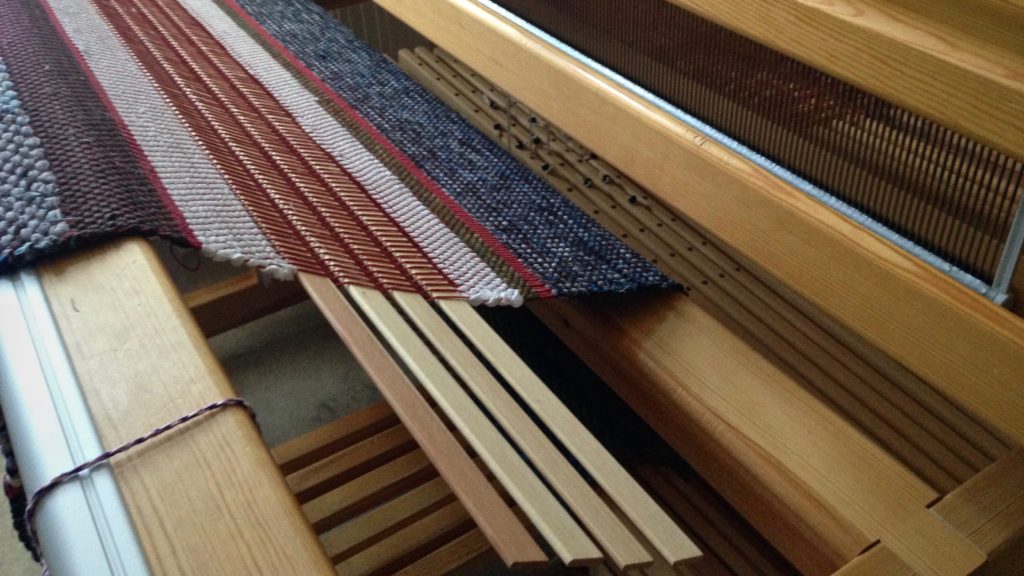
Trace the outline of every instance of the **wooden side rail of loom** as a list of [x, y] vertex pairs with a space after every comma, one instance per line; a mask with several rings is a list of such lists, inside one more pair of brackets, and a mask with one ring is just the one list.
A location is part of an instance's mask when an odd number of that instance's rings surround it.
[[601, 77], [472, 0], [448, 0], [426, 3], [377, 0], [377, 3], [569, 133], [663, 200], [805, 299], [907, 367], [938, 389], [1020, 442], [1024, 440], [1024, 395], [1019, 392], [1020, 375], [1024, 373], [1024, 322], [781, 181]]
[[[985, 568], [985, 574], [996, 575], [1013, 574], [1024, 566], [1024, 490], [1024, 450], [1017, 449], [935, 504], [931, 509], [988, 555], [989, 561]], [[839, 571], [836, 576], [913, 576], [915, 572], [898, 558], [889, 548], [882, 544], [873, 548]]]
[[1024, 68], [1024, 5], [994, 0], [847, 0], [829, 3], [786, 0], [764, 3], [743, 0], [670, 0], [684, 8], [871, 92], [988, 144], [1016, 158], [1024, 160], [1024, 81], [1018, 72]]
[[686, 459], [806, 574], [831, 574], [879, 540], [922, 575], [972, 574], [984, 560], [983, 553], [927, 511], [938, 495], [756, 351], [709, 310], [714, 308], [697, 295], [650, 297], [644, 300], [548, 302], [534, 304], [532, 308]]
[[[325, 575], [335, 573], [249, 416], [243, 410], [229, 409], [206, 417], [115, 460], [112, 467], [153, 574]], [[104, 447], [111, 448], [207, 404], [236, 394], [151, 246], [144, 240], [130, 238], [44, 264], [39, 273], [52, 310]]]
[[[1018, 501], [1024, 494], [1013, 470], [1020, 453], [1008, 455], [1003, 441], [930, 391], [904, 370], [835, 326], [776, 282], [768, 282], [677, 218], [547, 120], [509, 97], [442, 49], [401, 50], [399, 62], [410, 74], [616, 234], [690, 288], [693, 297], [667, 296], [653, 310], [613, 299], [581, 305], [582, 327], [568, 319], [573, 303], [541, 302], [532, 306], [589, 361], [756, 525], [800, 567], [812, 574], [843, 570], [900, 570], [908, 566], [902, 557], [915, 553], [916, 573], [970, 573], [970, 562], [958, 567], [945, 556], [929, 558], [934, 542], [917, 540], [916, 521], [934, 526], [938, 517], [954, 526], [965, 557], [988, 555], [987, 574], [1002, 574], [1018, 560], [1022, 522]], [[906, 507], [910, 495], [883, 487], [916, 484], [917, 475], [946, 497], [928, 513], [928, 497]], [[885, 451], [895, 454], [906, 468], [891, 466]], [[660, 341], [638, 353], [632, 341], [646, 342]], [[945, 449], [933, 443], [947, 433]], [[910, 512], [887, 517], [895, 508]]]

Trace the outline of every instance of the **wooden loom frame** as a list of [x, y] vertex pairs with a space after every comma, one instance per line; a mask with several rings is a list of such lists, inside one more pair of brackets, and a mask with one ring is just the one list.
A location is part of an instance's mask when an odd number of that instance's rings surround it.
[[[465, 302], [448, 301], [432, 306], [417, 294], [392, 293], [390, 300], [374, 290], [352, 287], [339, 289], [326, 278], [300, 274], [299, 283], [369, 374], [415, 440], [507, 566], [525, 568], [546, 566], [550, 561], [430, 404], [435, 403], [567, 566], [607, 561], [624, 570], [651, 564], [654, 553], [678, 566], [701, 555], [684, 533]], [[131, 238], [41, 265], [39, 277], [103, 445], [110, 447], [141, 434], [191, 407], [235, 394], [205, 342], [205, 335], [221, 332], [303, 299], [295, 287], [260, 288], [254, 274], [244, 274], [180, 297], [148, 242]], [[143, 448], [114, 462], [113, 469], [144, 550], [156, 573], [312, 574], [334, 572], [252, 422], [239, 410], [190, 424], [150, 449]], [[455, 332], [457, 328], [593, 476], [600, 492], [590, 487]], [[453, 378], [457, 373], [525, 454], [519, 456]], [[587, 530], [580, 528], [548, 490], [558, 494]], [[551, 487], [543, 486], [525, 466], [528, 458]], [[424, 337], [439, 350], [435, 357]], [[452, 365], [450, 375], [438, 357]], [[233, 543], [228, 553], [221, 549], [225, 542]], [[419, 391], [411, 376], [430, 394]], [[210, 514], [223, 515], [212, 524]]]
[[[513, 25], [475, 1], [453, 0], [425, 6], [398, 0], [376, 0], [384, 7], [535, 111], [554, 122], [667, 202], [806, 298], [928, 380], [933, 385], [1020, 442], [1024, 423], [1024, 396], [1017, 386], [1024, 371], [1024, 322], [989, 303], [742, 160]], [[621, 306], [537, 304], [542, 316], [625, 396], [685, 455], [724, 449], [719, 471], [730, 470], [727, 460], [750, 450], [715, 432], [700, 442], [701, 429], [666, 430], [663, 422], [676, 422], [684, 413], [658, 409], [681, 400], [665, 395], [696, 389], [683, 379], [692, 376], [684, 362], [702, 362], [674, 341], [693, 325], [694, 307], [681, 298], [667, 298], [649, 306]], [[969, 59], [949, 59], [936, 66], [929, 78], [937, 92], [956, 93], [957, 79], [986, 70]], [[907, 35], [936, 29], [923, 11], [920, 23], [869, 10], [866, 2], [849, 2], [851, 13], [867, 15], [865, 25], [884, 23]], [[925, 550], [904, 550], [922, 573], [940, 573], [954, 564], [956, 554], [927, 559]], [[726, 419], [720, 424], [743, 431], [732, 440], [742, 442], [745, 435], [762, 450], [771, 448], [758, 424]], [[693, 397], [690, 418], [708, 420], [699, 413], [715, 393], [711, 387]], [[848, 509], [855, 519], [858, 500], [841, 504], [846, 496], [836, 493], [824, 500]], [[795, 19], [798, 7], [814, 14], [814, 9], [793, 1], [775, 7]], [[957, 107], [943, 109], [938, 121], [957, 126]], [[806, 471], [796, 473], [826, 494], [831, 490]], [[839, 44], [865, 42], [871, 34], [840, 36]], [[1013, 108], [1024, 102], [1024, 92], [1015, 89], [1007, 98]], [[919, 97], [897, 83], [894, 88], [906, 103]], [[646, 396], [636, 392], [638, 379], [658, 391]], [[742, 1], [714, 7], [729, 16]], [[980, 123], [989, 125], [1003, 121], [997, 113]], [[775, 530], [771, 516], [762, 519], [763, 528]], [[925, 60], [910, 58], [898, 66], [913, 66]], [[842, 67], [857, 64], [840, 58], [832, 65]], [[938, 19], [947, 18], [949, 6], [942, 4]], [[643, 143], [646, 154], [634, 153], [637, 143]], [[873, 513], [892, 513], [887, 504]], [[757, 467], [731, 471], [747, 475]], [[700, 444], [701, 448], [682, 448], [687, 442]], [[834, 534], [858, 532], [840, 527]], [[818, 16], [828, 23], [827, 7]], [[687, 358], [682, 363], [671, 360], [681, 354]], [[738, 344], [718, 340], [727, 349]], [[869, 297], [880, 289], [886, 297]], [[995, 51], [995, 62], [1007, 55]], [[720, 330], [713, 321], [705, 329]], [[728, 485], [728, 475], [717, 479]]]
[[[874, 343], [929, 377], [933, 384], [993, 422], [1020, 441], [1024, 436], [1021, 396], [1013, 393], [1013, 376], [1021, 374], [1024, 338], [1020, 323], [851, 224], [832, 215], [671, 122], [640, 102], [590, 76], [467, 2], [445, 1], [442, 9], [415, 17], [431, 38], [449, 38], [441, 44], [520, 94], [527, 85], [536, 96], [523, 99], [574, 132], [651, 189], [662, 191], [679, 206], [823, 308], [838, 311], [841, 319], [870, 337]], [[230, 394], [230, 386], [201, 342], [200, 333], [145, 246], [130, 240], [113, 247], [44, 266], [43, 279], [106, 445], [128, 438], [200, 404]], [[127, 499], [133, 501], [152, 561], [170, 573], [202, 573], [214, 566], [225, 573], [245, 567], [255, 573], [316, 573], [325, 571], [307, 524], [292, 506], [256, 432], [242, 414], [220, 415], [196, 426], [200, 441], [186, 445], [178, 441], [118, 463], [117, 472]], [[956, 502], [1003, 496], [1007, 489], [996, 469], [944, 500], [935, 511], [961, 531], [985, 535], [974, 544], [989, 553], [1021, 533], [1021, 525], [1002, 524], [958, 510]], [[772, 227], [732, 217], [704, 202], [710, 198], [702, 186], [731, 192], [721, 196], [778, 217]], [[898, 556], [882, 544], [845, 568], [843, 574], [873, 574], [880, 562], [895, 574], [910, 574]], [[126, 419], [125, 392], [138, 380], [156, 373], [172, 375]], [[217, 537], [198, 525], [208, 510], [222, 510], [227, 484], [238, 494]], [[547, 97], [570, 83], [586, 96], [575, 112], [548, 108]], [[211, 490], [197, 490], [197, 499], [142, 507], [184, 480]], [[656, 158], [640, 158], [618, 143], [620, 130], [628, 130], [660, 152]], [[823, 277], [823, 264], [838, 253], [846, 258], [840, 276]], [[120, 364], [97, 364], [93, 353], [121, 346]], [[148, 344], [144, 349], [124, 349], [124, 330], [133, 330]], [[520, 57], [528, 62], [533, 75], [525, 77], [502, 64]], [[400, 13], [418, 10], [414, 2], [379, 1]], [[891, 301], [867, 299], [879, 282], [893, 294]], [[948, 345], [962, 327], [972, 345], [962, 350]], [[1018, 496], [999, 511], [1019, 519], [1022, 504]], [[475, 37], [486, 35], [490, 53], [468, 50]], [[202, 454], [230, 454], [236, 465], [205, 461]], [[966, 373], [978, 365], [995, 366], [990, 379]], [[784, 249], [757, 240], [776, 234], [785, 234]], [[1018, 474], [1021, 458], [1017, 455], [998, 464]], [[594, 110], [611, 120], [599, 126], [584, 121]], [[919, 320], [945, 319], [935, 335]], [[937, 345], [933, 349], [916, 341], [925, 334]], [[312, 293], [324, 294], [313, 279], [306, 284]], [[195, 469], [181, 470], [182, 460], [200, 463]], [[936, 358], [935, 349], [955, 352], [950, 358]], [[700, 186], [681, 186], [694, 173]], [[461, 26], [463, 36], [449, 34], [450, 26]], [[223, 547], [218, 539], [237, 541], [239, 546]], [[94, 288], [86, 293], [75, 289], [88, 284]], [[844, 308], [852, 302], [868, 309]]]
[[[700, 223], [706, 230], [807, 299], [923, 377], [940, 390], [1018, 439], [1024, 442], [1024, 396], [1012, 393], [1024, 368], [1024, 322], [809, 197], [687, 127], [655, 107], [605, 79], [471, 0], [446, 0], [428, 5], [398, 0], [377, 0], [377, 3], [554, 122], [674, 208]], [[563, 94], [573, 94], [572, 107], [561, 106]], [[643, 141], [647, 154], [635, 154], [634, 145]]]

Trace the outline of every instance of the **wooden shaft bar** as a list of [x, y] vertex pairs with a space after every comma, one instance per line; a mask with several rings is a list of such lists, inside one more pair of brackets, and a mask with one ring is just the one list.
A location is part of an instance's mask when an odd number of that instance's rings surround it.
[[415, 448], [415, 442], [404, 426], [397, 425], [389, 429], [318, 461], [287, 476], [287, 481], [291, 490], [302, 504], [385, 463]]
[[395, 426], [400, 422], [386, 402], [379, 402], [304, 435], [274, 447], [271, 452], [279, 466], [286, 475], [297, 471], [332, 454]]
[[322, 541], [329, 557], [337, 563], [362, 551], [430, 512], [455, 501], [448, 487], [441, 478], [435, 478], [353, 520], [331, 530], [322, 536]]
[[460, 568], [464, 573], [468, 573], [466, 565], [488, 558], [491, 549], [486, 539], [478, 529], [473, 529], [437, 549], [397, 572], [394, 576], [443, 576]]
[[374, 507], [386, 500], [436, 476], [436, 472], [423, 451], [418, 449], [399, 457], [304, 504], [302, 510], [317, 532], [321, 533]]
[[332, 326], [375, 382], [385, 398], [438, 470], [505, 563], [511, 567], [539, 567], [547, 564], [547, 557], [485, 477], [472, 461], [427, 402], [348, 301], [329, 279], [300, 273], [299, 280]]
[[395, 569], [416, 558], [421, 553], [449, 540], [454, 536], [472, 530], [472, 524], [468, 515], [462, 505], [457, 501], [451, 501], [436, 511], [390, 535], [369, 548], [341, 561], [336, 567], [338, 576], [383, 576], [394, 573]]
[[[470, 0], [447, 0], [425, 3], [377, 0], [378, 3], [568, 132], [672, 206], [795, 289], [800, 296], [835, 315], [842, 322], [957, 401], [1017, 439], [1024, 442], [1024, 393], [1017, 384], [1024, 367], [1024, 321], [1001, 309], [766, 172], [707, 139], [653, 106], [589, 71], [575, 61]], [[636, 142], [644, 142], [644, 153], [637, 153]], [[570, 107], [563, 95], [573, 94]]]

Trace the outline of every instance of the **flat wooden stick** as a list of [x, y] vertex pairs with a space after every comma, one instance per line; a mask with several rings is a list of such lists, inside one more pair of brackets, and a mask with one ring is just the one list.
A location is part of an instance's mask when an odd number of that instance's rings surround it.
[[350, 287], [346, 289], [354, 301], [377, 328], [388, 343], [471, 445], [567, 566], [591, 564], [603, 560], [603, 556], [597, 547], [469, 396], [434, 354], [379, 291], [359, 287]]
[[549, 563], [546, 555], [440, 419], [354, 309], [331, 281], [323, 277], [300, 273], [299, 280], [328, 321], [377, 385], [381, 392], [488, 539], [508, 567], [540, 567]]
[[301, 436], [274, 447], [271, 452], [283, 473], [287, 475], [307, 466], [343, 449], [393, 427], [400, 422], [387, 402], [379, 402], [368, 407], [346, 416]]
[[322, 536], [321, 540], [329, 557], [337, 563], [362, 551], [435, 509], [454, 501], [454, 497], [442, 478], [435, 478], [353, 520], [335, 528]]
[[478, 529], [474, 529], [469, 532], [436, 549], [429, 554], [397, 572], [395, 576], [443, 576], [470, 563], [486, 559], [491, 549], [486, 539]]
[[473, 528], [470, 519], [463, 506], [457, 501], [452, 501], [418, 521], [411, 524], [386, 537], [372, 546], [340, 562], [335, 569], [340, 576], [382, 576], [394, 573], [394, 569], [416, 559], [418, 555], [452, 539], [461, 532], [467, 532]]
[[510, 437], [572, 510], [619, 569], [627, 570], [652, 564], [653, 559], [559, 450], [449, 326], [444, 321], [430, 304], [419, 295], [395, 292], [392, 297], [431, 342]]
[[415, 448], [415, 443], [406, 428], [399, 424], [392, 428], [318, 461], [287, 476], [288, 485], [300, 502], [305, 502], [372, 470]]
[[675, 523], [535, 374], [479, 316], [467, 303], [459, 301], [439, 301], [438, 305], [459, 329], [477, 348], [539, 418], [570, 451], [615, 503], [651, 542], [657, 551], [673, 566], [700, 557], [700, 551]]
[[435, 477], [436, 473], [422, 450], [416, 449], [389, 462], [302, 505], [304, 514], [318, 533], [323, 533], [331, 528], [381, 504], [391, 498]]

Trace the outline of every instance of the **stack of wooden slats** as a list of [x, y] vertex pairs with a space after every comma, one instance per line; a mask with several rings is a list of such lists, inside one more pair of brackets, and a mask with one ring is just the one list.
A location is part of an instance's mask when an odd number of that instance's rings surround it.
[[[272, 454], [339, 574], [362, 576], [391, 574], [414, 575], [471, 574], [497, 561], [491, 545], [387, 404], [381, 402], [277, 447]], [[699, 545], [704, 555], [676, 571], [660, 558], [647, 567], [630, 570], [630, 574], [712, 576], [759, 574], [781, 576], [797, 573], [698, 478], [684, 479], [669, 468], [646, 465], [635, 471]], [[624, 573], [611, 563], [593, 565], [589, 570], [596, 574]], [[534, 573], [556, 574], [568, 572], [557, 562]]]

